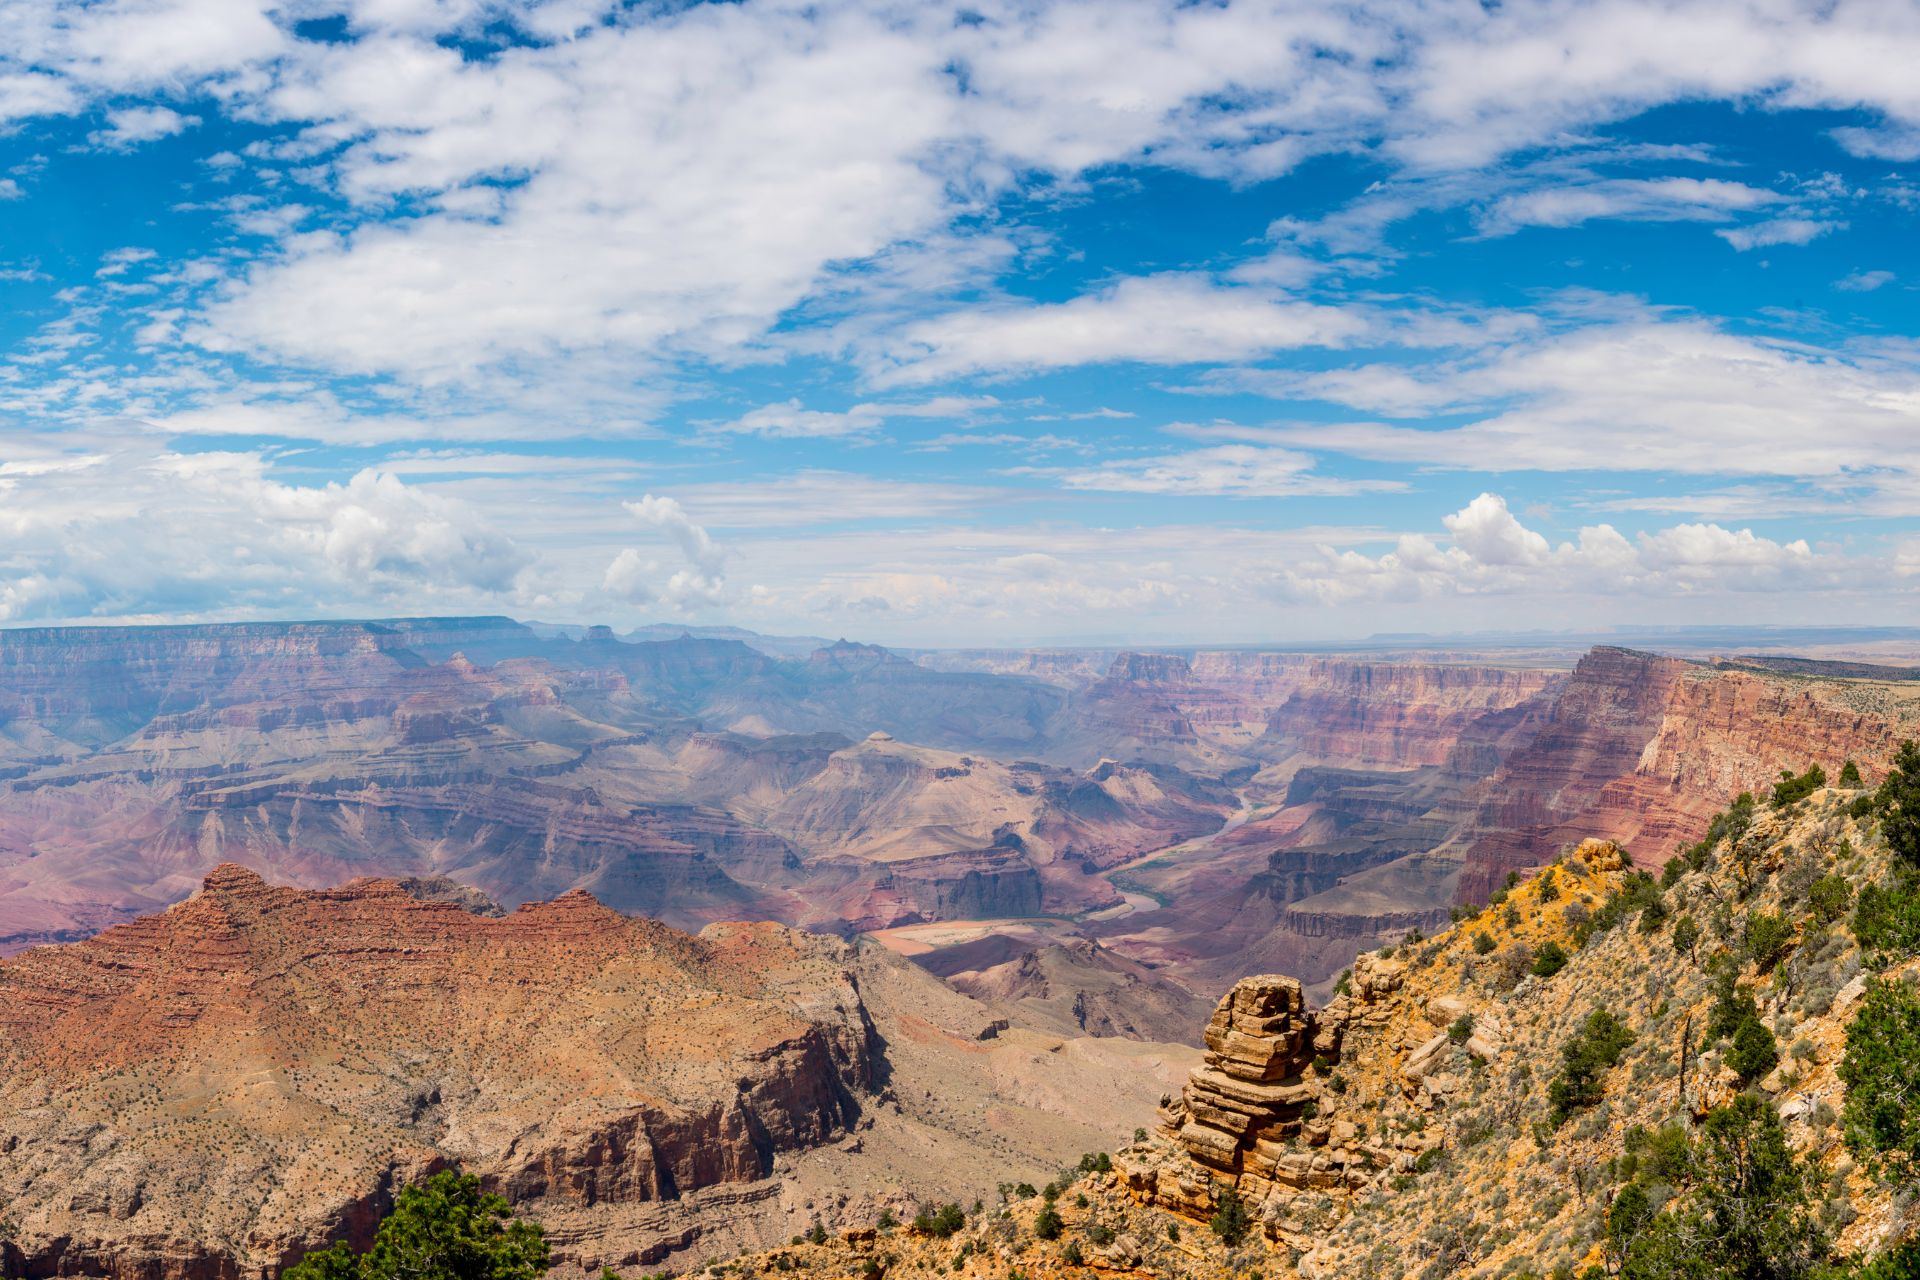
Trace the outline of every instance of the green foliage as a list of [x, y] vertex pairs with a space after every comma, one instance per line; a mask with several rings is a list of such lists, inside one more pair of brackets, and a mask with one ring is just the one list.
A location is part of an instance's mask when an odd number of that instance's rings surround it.
[[1652, 1222], [1655, 1216], [1654, 1207], [1645, 1187], [1637, 1182], [1626, 1186], [1617, 1194], [1607, 1212], [1606, 1223], [1607, 1250], [1610, 1260], [1617, 1266], [1628, 1254], [1634, 1242]]
[[1110, 1155], [1105, 1152], [1083, 1154], [1079, 1162], [1079, 1171], [1083, 1173], [1107, 1173], [1112, 1171], [1112, 1161]]
[[1741, 1022], [1734, 1033], [1732, 1044], [1725, 1057], [1726, 1065], [1734, 1071], [1743, 1084], [1750, 1083], [1771, 1071], [1779, 1062], [1778, 1044], [1772, 1031], [1756, 1018]]
[[1837, 1072], [1846, 1089], [1842, 1118], [1844, 1137], [1851, 1150], [1882, 1167], [1908, 1177], [1920, 1169], [1920, 1001], [1910, 983], [1870, 980], [1861, 1007], [1847, 1027], [1847, 1048]]
[[1488, 955], [1497, 947], [1494, 940], [1485, 930], [1476, 931], [1472, 938], [1473, 951], [1478, 955]]
[[1920, 1280], [1920, 1241], [1909, 1241], [1894, 1248], [1844, 1274], [1847, 1280]]
[[916, 1233], [942, 1239], [949, 1238], [964, 1227], [967, 1218], [958, 1204], [948, 1204], [941, 1207], [935, 1212], [921, 1211], [912, 1222]]
[[1815, 919], [1824, 924], [1837, 920], [1847, 912], [1852, 900], [1852, 886], [1845, 877], [1836, 873], [1830, 873], [1815, 880], [1808, 890], [1808, 901]]
[[1230, 1187], [1222, 1191], [1217, 1202], [1215, 1212], [1209, 1222], [1210, 1228], [1223, 1243], [1230, 1247], [1238, 1245], [1246, 1236], [1253, 1226], [1253, 1217], [1237, 1191]]
[[1651, 1131], [1637, 1126], [1627, 1134], [1627, 1148], [1639, 1156], [1640, 1168], [1652, 1178], [1666, 1183], [1677, 1184], [1687, 1176], [1690, 1158], [1690, 1146], [1687, 1129], [1676, 1121]]
[[1854, 909], [1852, 931], [1863, 950], [1897, 956], [1910, 955], [1920, 950], [1920, 875], [1898, 870], [1893, 883], [1885, 886], [1870, 882], [1860, 888]]
[[1568, 962], [1568, 955], [1558, 943], [1550, 940], [1544, 944], [1534, 959], [1530, 971], [1536, 976], [1544, 978], [1552, 977], [1563, 969]]
[[1671, 933], [1672, 944], [1676, 953], [1692, 959], [1700, 938], [1700, 928], [1691, 913], [1683, 913], [1675, 919]]
[[1682, 879], [1688, 870], [1687, 863], [1684, 856], [1677, 856], [1667, 862], [1661, 871], [1659, 882], [1663, 889], [1670, 889]]
[[824, 1244], [828, 1238], [828, 1234], [824, 1226], [817, 1220], [812, 1223], [806, 1235], [806, 1240], [810, 1243], [816, 1245]]
[[505, 1199], [481, 1191], [479, 1178], [445, 1171], [400, 1192], [392, 1212], [383, 1220], [367, 1253], [356, 1256], [343, 1242], [309, 1255], [283, 1272], [284, 1280], [538, 1280], [551, 1266], [550, 1251], [540, 1226], [514, 1218]]
[[1750, 792], [1741, 792], [1728, 810], [1714, 816], [1704, 837], [1693, 846], [1681, 846], [1677, 855], [1685, 860], [1688, 870], [1705, 870], [1710, 864], [1712, 852], [1724, 839], [1731, 847], [1738, 844], [1751, 826], [1756, 801]]
[[1770, 801], [1773, 808], [1783, 809], [1804, 799], [1826, 784], [1827, 779], [1822, 767], [1815, 762], [1802, 774], [1796, 776], [1788, 770], [1781, 770], [1780, 779], [1773, 787]]
[[1579, 1030], [1562, 1046], [1562, 1068], [1548, 1088], [1552, 1124], [1556, 1127], [1565, 1122], [1575, 1111], [1596, 1104], [1602, 1096], [1601, 1077], [1615, 1064], [1634, 1038], [1627, 1026], [1603, 1007], [1593, 1011]]
[[1708, 1043], [1733, 1036], [1744, 1023], [1759, 1020], [1758, 1007], [1751, 993], [1737, 983], [1737, 970], [1730, 964], [1723, 964], [1715, 974], [1715, 1000], [1710, 1010], [1705, 1035]]
[[1450, 1042], [1454, 1044], [1464, 1044], [1471, 1037], [1474, 1027], [1474, 1019], [1471, 1013], [1463, 1014], [1450, 1025], [1447, 1032]]
[[1860, 771], [1855, 761], [1847, 759], [1844, 763], [1840, 772], [1837, 785], [1842, 788], [1857, 789], [1865, 785]]
[[1743, 948], [1747, 957], [1761, 973], [1769, 972], [1785, 954], [1792, 943], [1794, 934], [1792, 925], [1780, 915], [1763, 912], [1753, 912], [1746, 920], [1743, 939]]
[[1536, 879], [1536, 883], [1539, 900], [1543, 903], [1557, 900], [1560, 896], [1560, 889], [1554, 868], [1550, 866], [1541, 870]]
[[1050, 1200], [1043, 1207], [1035, 1217], [1034, 1232], [1037, 1238], [1049, 1241], [1057, 1239], [1065, 1223]]
[[1609, 1244], [1616, 1248], [1623, 1280], [1811, 1280], [1821, 1274], [1831, 1246], [1812, 1213], [1809, 1170], [1797, 1159], [1771, 1106], [1753, 1095], [1742, 1095], [1705, 1117], [1699, 1143], [1689, 1152], [1688, 1164], [1692, 1193], [1681, 1208], [1634, 1219], [1623, 1213], [1617, 1237], [1609, 1214]]
[[876, 1221], [877, 1228], [881, 1230], [890, 1230], [898, 1226], [898, 1221], [889, 1208], [883, 1207]]
[[1882, 834], [1890, 851], [1907, 867], [1920, 870], [1920, 746], [1909, 740], [1902, 743], [1896, 753], [1893, 767], [1877, 791], [1874, 807], [1880, 811]]

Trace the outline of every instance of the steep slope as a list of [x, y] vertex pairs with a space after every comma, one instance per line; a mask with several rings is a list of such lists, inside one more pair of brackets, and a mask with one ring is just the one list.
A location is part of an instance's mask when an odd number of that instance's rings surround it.
[[[1823, 790], [1786, 813], [1761, 815], [1749, 829], [1698, 860], [1699, 869], [1634, 882], [1617, 845], [1592, 840], [1486, 908], [1430, 939], [1361, 956], [1331, 1004], [1312, 1010], [1293, 978], [1248, 977], [1223, 999], [1207, 1031], [1208, 1057], [1164, 1114], [1159, 1134], [1115, 1157], [1141, 1201], [1193, 1218], [1211, 1213], [1229, 1187], [1248, 1203], [1264, 1236], [1310, 1280], [1369, 1274], [1489, 1276], [1601, 1265], [1606, 1205], [1644, 1164], [1645, 1136], [1673, 1123], [1682, 1133], [1750, 1087], [1784, 1120], [1788, 1140], [1831, 1200], [1821, 1213], [1837, 1249], [1870, 1254], [1920, 1227], [1893, 1184], [1873, 1179], [1844, 1152], [1834, 1123], [1846, 1091], [1836, 1073], [1866, 981], [1859, 947], [1834, 910], [1809, 900], [1809, 888], [1824, 875], [1858, 887], [1887, 877], [1887, 855], [1874, 826], [1847, 817], [1849, 794]], [[1738, 1077], [1730, 1037], [1712, 1032], [1717, 966], [1735, 974], [1779, 1056]], [[1626, 1037], [1588, 1092], [1549, 1093], [1556, 1067], [1597, 1008], [1624, 1022]], [[1749, 948], [1747, 921], [1765, 917], [1785, 924], [1764, 954]], [[1682, 916], [1705, 927], [1693, 951], [1675, 939], [1673, 922]], [[1528, 968], [1552, 944], [1573, 954], [1562, 970]], [[1683, 1204], [1686, 1182], [1658, 1189]], [[1894, 976], [1920, 967], [1896, 956]]]
[[[1771, 674], [1605, 647], [1584, 656], [1559, 694], [1485, 718], [1458, 742], [1444, 783], [1412, 773], [1401, 783], [1374, 778], [1311, 800], [1312, 813], [1282, 810], [1290, 828], [1275, 835], [1269, 871], [1236, 903], [1189, 903], [1177, 914], [1134, 922], [1184, 940], [1169, 956], [1189, 981], [1227, 983], [1253, 967], [1280, 968], [1322, 985], [1354, 954], [1380, 945], [1414, 927], [1433, 929], [1454, 902], [1481, 900], [1512, 871], [1539, 866], [1590, 835], [1620, 842], [1645, 864], [1659, 867], [1678, 843], [1696, 840], [1730, 793], [1767, 787], [1783, 769], [1798, 771], [1816, 760], [1833, 772], [1849, 757], [1872, 774], [1883, 772], [1899, 739], [1920, 733], [1920, 684]], [[1312, 814], [1355, 805], [1374, 810], [1338, 824], [1338, 837], [1318, 840]], [[1410, 819], [1405, 806], [1424, 794], [1433, 807]], [[1233, 840], [1259, 840], [1264, 825], [1250, 822]], [[1125, 937], [1110, 937], [1110, 945], [1143, 956]], [[1314, 884], [1337, 869], [1338, 880]]]
[[1034, 1034], [889, 955], [764, 924], [711, 926], [696, 937], [612, 912], [581, 892], [498, 916], [470, 911], [440, 888], [374, 880], [318, 892], [273, 887], [243, 868], [222, 866], [189, 902], [82, 942], [0, 960], [0, 1200], [8, 1205], [10, 1258], [33, 1274], [100, 1272], [186, 1278], [258, 1273], [332, 1237], [363, 1244], [397, 1185], [455, 1161], [548, 1225], [567, 1270], [636, 1264], [784, 1239], [809, 1223], [869, 1215], [885, 1194], [976, 1195], [1009, 1170], [1033, 1176], [1054, 1144], [1082, 1142], [1151, 1108], [1151, 1100], [1192, 1058], [1185, 1049]]
[[1545, 728], [1503, 763], [1483, 788], [1484, 798], [1452, 843], [1464, 862], [1459, 891], [1466, 897], [1484, 896], [1512, 868], [1536, 865], [1564, 846], [1592, 835], [1618, 841], [1657, 866], [1678, 843], [1696, 840], [1727, 795], [1768, 785], [1783, 768], [1797, 771], [1813, 760], [1837, 764], [1848, 757], [1874, 772], [1884, 772], [1895, 746], [1920, 724], [1920, 685], [1784, 675], [1722, 668], [1622, 649], [1598, 648], [1581, 661]]

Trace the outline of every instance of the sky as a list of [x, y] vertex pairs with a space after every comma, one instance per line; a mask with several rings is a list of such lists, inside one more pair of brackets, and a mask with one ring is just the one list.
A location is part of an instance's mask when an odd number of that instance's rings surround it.
[[1920, 7], [1902, 0], [1587, 0], [1310, 2], [640, 3], [450, 0], [17, 0], [0, 55], [0, 624], [481, 613], [618, 626], [678, 621], [919, 645], [1312, 642], [1394, 633], [1696, 624], [1920, 623]]

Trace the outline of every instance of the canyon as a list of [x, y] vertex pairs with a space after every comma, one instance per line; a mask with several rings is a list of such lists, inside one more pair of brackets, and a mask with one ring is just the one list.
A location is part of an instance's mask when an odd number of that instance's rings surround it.
[[[856, 642], [750, 644], [751, 633], [615, 635], [479, 618], [0, 631], [0, 953], [87, 935], [182, 900], [222, 861], [316, 888], [360, 876], [451, 877], [509, 908], [583, 889], [610, 907], [692, 930], [723, 920], [771, 920], [830, 935], [898, 937], [927, 966], [1048, 1002], [1102, 999], [1123, 963], [1207, 1002], [1254, 968], [1295, 972], [1316, 992], [1357, 952], [1444, 921], [1450, 909], [1591, 833], [1618, 840], [1652, 863], [1698, 833], [1723, 796], [1814, 760], [1880, 769], [1920, 716], [1915, 682], [1902, 669], [1761, 656], [1711, 659], [1598, 647], [1567, 666], [1555, 652], [965, 651], [903, 655]], [[940, 948], [1017, 935], [1020, 953], [929, 955], [922, 926], [949, 926]], [[1002, 970], [1031, 952], [1035, 969]]]
[[[875, 1218], [1054, 1178], [1072, 1153], [1118, 1150], [1087, 1213], [1205, 1217], [1224, 1177], [1268, 1214], [1268, 1237], [1333, 1275], [1362, 1251], [1325, 1248], [1322, 1198], [1352, 1207], [1430, 1154], [1425, 1138], [1347, 1133], [1363, 1100], [1439, 1114], [1469, 1084], [1433, 1040], [1437, 1018], [1468, 998], [1485, 1060], [1547, 1042], [1539, 1017], [1412, 972], [1400, 953], [1468, 958], [1468, 928], [1537, 946], [1574, 922], [1514, 878], [1552, 863], [1594, 902], [1701, 836], [1729, 797], [1816, 762], [1880, 777], [1920, 722], [1920, 680], [1866, 662], [1591, 649], [1567, 665], [1514, 654], [1314, 654], [1232, 651], [915, 655], [837, 640], [800, 653], [731, 636], [564, 634], [496, 617], [0, 633], [0, 1273], [118, 1274], [168, 1280], [265, 1277], [331, 1239], [363, 1245], [400, 1186], [456, 1165], [546, 1224], [564, 1275], [703, 1263], [829, 1228], [856, 1245]], [[1842, 797], [1820, 793], [1818, 847], [1838, 859], [1844, 826]], [[1151, 1249], [1088, 1237], [1122, 1271]], [[1353, 1100], [1327, 1092], [1329, 1062], [1362, 1087]], [[1481, 906], [1490, 896], [1527, 907], [1519, 922]]]

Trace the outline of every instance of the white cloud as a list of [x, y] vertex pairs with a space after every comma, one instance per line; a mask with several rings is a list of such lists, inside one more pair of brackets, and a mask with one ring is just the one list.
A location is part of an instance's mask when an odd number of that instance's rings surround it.
[[1723, 229], [1715, 232], [1736, 250], [1743, 252], [1754, 248], [1781, 245], [1804, 245], [1822, 236], [1847, 226], [1846, 222], [1799, 217], [1789, 217], [1770, 220], [1747, 227]]
[[88, 141], [94, 145], [117, 150], [128, 149], [182, 132], [200, 123], [199, 117], [184, 115], [164, 106], [142, 106], [114, 110], [107, 113], [108, 128], [88, 134]]
[[[726, 556], [703, 527], [693, 521], [675, 498], [646, 494], [641, 500], [622, 503], [625, 510], [639, 521], [660, 530], [678, 547], [688, 567], [674, 572], [657, 595], [678, 609], [719, 605], [726, 600], [724, 567]], [[630, 602], [651, 597], [653, 593], [644, 584], [645, 576], [652, 568], [635, 548], [624, 548], [608, 567], [603, 578], [603, 588]]]
[[1833, 129], [1832, 134], [1845, 150], [1856, 156], [1905, 163], [1920, 159], [1920, 124], [1910, 123], [1872, 128], [1850, 126]]
[[1526, 226], [1571, 227], [1594, 219], [1622, 219], [1646, 221], [1723, 221], [1735, 214], [1777, 203], [1784, 198], [1774, 192], [1726, 180], [1670, 177], [1655, 179], [1611, 179], [1523, 192], [1499, 198], [1479, 221], [1483, 234], [1506, 234]]
[[532, 556], [467, 504], [370, 469], [339, 483], [300, 485], [277, 480], [272, 463], [256, 453], [175, 453], [136, 439], [101, 440], [86, 456], [28, 452], [31, 440], [10, 440], [0, 474], [0, 591], [7, 618], [170, 615], [242, 616], [351, 608], [378, 611], [435, 607], [458, 609], [513, 600]]
[[924, 382], [967, 374], [1000, 374], [1120, 361], [1160, 364], [1208, 363], [1251, 359], [1289, 348], [1342, 346], [1366, 331], [1366, 321], [1344, 309], [1294, 300], [1256, 287], [1219, 284], [1203, 276], [1179, 273], [1126, 279], [1061, 303], [1001, 303], [950, 313], [916, 323], [865, 356], [871, 376], [880, 383]]
[[1445, 546], [1422, 534], [1401, 535], [1393, 550], [1374, 557], [1326, 543], [1315, 557], [1301, 557], [1273, 571], [1271, 583], [1286, 598], [1340, 606], [1366, 600], [1420, 601], [1455, 596], [1526, 595], [1538, 598], [1565, 595], [1698, 596], [1801, 589], [1832, 590], [1871, 583], [1876, 566], [1816, 555], [1804, 540], [1780, 543], [1746, 530], [1730, 530], [1714, 524], [1684, 524], [1628, 537], [1607, 523], [1580, 529], [1575, 539], [1556, 544], [1519, 522], [1500, 495], [1484, 494], [1442, 521], [1451, 537]]
[[1251, 497], [1322, 496], [1398, 490], [1406, 487], [1402, 481], [1358, 480], [1315, 474], [1312, 456], [1291, 450], [1240, 445], [1223, 445], [1173, 454], [1111, 462], [1088, 468], [1034, 474], [1057, 474], [1061, 485], [1069, 489], [1149, 494]]
[[861, 436], [879, 431], [889, 419], [960, 419], [997, 406], [1000, 402], [992, 396], [965, 397], [947, 396], [920, 403], [859, 403], [844, 411], [823, 411], [804, 408], [798, 399], [761, 406], [734, 420], [707, 427], [708, 432], [758, 435], [779, 438], [823, 438]]
[[1272, 442], [1386, 461], [1429, 463], [1472, 470], [1617, 471], [1807, 476], [1909, 469], [1918, 463], [1912, 447], [1920, 422], [1920, 362], [1898, 351], [1876, 356], [1731, 334], [1699, 320], [1630, 319], [1565, 329], [1457, 358], [1418, 364], [1367, 365], [1283, 379], [1275, 390], [1327, 399], [1370, 413], [1415, 417], [1443, 414], [1482, 414], [1464, 427], [1408, 427], [1371, 422], [1277, 427], [1267, 435]]
[[1890, 283], [1896, 278], [1893, 272], [1884, 270], [1870, 270], [1855, 272], [1835, 282], [1834, 288], [1850, 292], [1872, 292]]
[[723, 528], [798, 528], [872, 520], [917, 521], [945, 518], [1019, 500], [1020, 492], [972, 484], [908, 481], [819, 468], [808, 468], [793, 473], [759, 480], [712, 482], [677, 486], [673, 492], [700, 512], [707, 525]]

